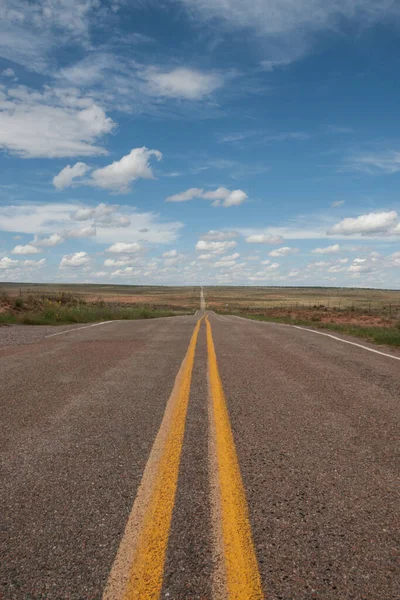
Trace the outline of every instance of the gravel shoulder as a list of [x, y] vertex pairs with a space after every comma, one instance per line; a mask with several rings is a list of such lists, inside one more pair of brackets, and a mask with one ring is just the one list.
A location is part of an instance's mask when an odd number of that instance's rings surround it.
[[40, 341], [49, 335], [71, 329], [75, 329], [84, 326], [84, 324], [73, 324], [75, 325], [53, 326], [29, 325], [6, 325], [0, 327], [0, 349], [28, 344]]

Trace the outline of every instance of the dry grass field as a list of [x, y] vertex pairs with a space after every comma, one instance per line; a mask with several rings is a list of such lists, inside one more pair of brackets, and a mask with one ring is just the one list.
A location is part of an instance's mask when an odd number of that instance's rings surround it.
[[400, 291], [350, 288], [285, 288], [263, 287], [210, 287], [205, 290], [207, 308], [223, 314], [235, 314], [255, 319], [311, 326], [328, 329], [359, 336], [378, 343], [400, 346]]
[[0, 284], [0, 324], [40, 324], [53, 325], [71, 323], [79, 323], [118, 319], [138, 319], [171, 316], [193, 313], [198, 307], [199, 301], [199, 292], [187, 288], [184, 293], [178, 291], [178, 288], [156, 288], [129, 286], [113, 286], [53, 284]]
[[360, 311], [389, 311], [391, 306], [393, 311], [400, 310], [400, 291], [350, 288], [309, 288], [287, 287], [283, 288], [275, 287], [208, 287], [206, 291], [208, 307], [212, 309], [224, 309], [228, 308], [231, 310], [280, 308], [284, 309], [325, 307], [331, 309], [352, 309]]
[[96, 303], [102, 301], [108, 303], [115, 303], [127, 305], [144, 305], [156, 308], [162, 307], [174, 310], [191, 309], [196, 310], [199, 305], [199, 288], [187, 287], [146, 286], [124, 285], [76, 284], [26, 284], [0, 283], [0, 294], [6, 294], [13, 298], [31, 295], [36, 296], [67, 293], [83, 297], [87, 303]]
[[[331, 329], [360, 336], [378, 343], [400, 345], [400, 291], [348, 288], [228, 287], [205, 287], [204, 292], [208, 309], [221, 313], [239, 315], [257, 319], [305, 325]], [[69, 284], [0, 284], [0, 324], [13, 323], [52, 324], [122, 319], [146, 318], [194, 313], [199, 307], [200, 287], [190, 287]]]

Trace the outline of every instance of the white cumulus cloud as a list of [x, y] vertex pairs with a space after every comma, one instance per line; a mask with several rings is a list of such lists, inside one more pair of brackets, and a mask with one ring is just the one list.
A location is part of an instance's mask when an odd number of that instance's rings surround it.
[[243, 191], [239, 189], [231, 191], [224, 187], [221, 187], [216, 190], [204, 193], [202, 196], [205, 199], [213, 200], [212, 206], [221, 206], [226, 207], [237, 206], [242, 204], [248, 199], [248, 195]]
[[207, 234], [202, 235], [202, 239], [207, 240], [224, 241], [233, 239], [239, 236], [239, 233], [235, 231], [225, 231], [211, 230], [206, 233]]
[[41, 252], [42, 251], [35, 246], [31, 244], [26, 244], [28, 245], [19, 245], [15, 246], [11, 253], [14, 254], [22, 255], [37, 254]]
[[314, 250], [310, 251], [315, 254], [330, 254], [340, 252], [341, 249], [339, 244], [334, 244], [336, 245], [331, 245], [326, 247], [320, 248], [315, 248]]
[[199, 240], [195, 247], [197, 251], [205, 252], [213, 254], [222, 254], [228, 250], [232, 248], [236, 247], [237, 243], [234, 241], [217, 241]]
[[118, 207], [117, 205], [108, 205], [101, 203], [93, 208], [88, 207], [80, 208], [72, 214], [72, 219], [79, 221], [93, 220], [98, 227], [128, 227], [131, 223], [130, 217], [116, 214]]
[[137, 259], [133, 259], [128, 256], [117, 259], [109, 258], [104, 261], [104, 266], [109, 267], [117, 267], [129, 265], [134, 264], [136, 264]]
[[224, 84], [224, 79], [220, 74], [203, 72], [198, 70], [180, 67], [169, 71], [163, 71], [155, 67], [149, 67], [144, 71], [142, 75], [146, 83], [147, 90], [151, 95], [170, 98], [179, 98], [189, 100], [199, 100], [209, 95]]
[[68, 187], [73, 183], [74, 179], [79, 178], [85, 175], [90, 168], [89, 166], [82, 162], [79, 162], [72, 166], [68, 165], [63, 169], [53, 178], [53, 182], [54, 186], [58, 189], [64, 189]]
[[113, 253], [125, 253], [129, 254], [139, 252], [142, 248], [140, 244], [136, 243], [128, 243], [118, 242], [113, 244], [105, 251]]
[[0, 269], [8, 269], [13, 268], [18, 266], [19, 262], [18, 260], [14, 260], [9, 258], [10, 257], [4, 256], [6, 257], [0, 258]]
[[97, 155], [106, 153], [104, 149], [94, 144], [96, 139], [111, 131], [114, 127], [113, 121], [107, 117], [103, 109], [92, 98], [82, 97], [74, 90], [60, 90], [48, 88], [42, 93], [23, 86], [17, 86], [0, 95], [0, 147], [24, 158], [49, 157], [67, 157], [83, 155]]
[[91, 260], [89, 256], [86, 252], [77, 252], [70, 255], [64, 255], [60, 263], [60, 268], [66, 268], [70, 267], [75, 268], [80, 267], [84, 267], [90, 264]]
[[145, 147], [132, 149], [130, 153], [124, 156], [119, 160], [112, 163], [106, 167], [94, 170], [91, 174], [91, 181], [94, 186], [115, 191], [127, 191], [131, 183], [139, 178], [150, 179], [155, 178], [150, 165], [150, 161], [151, 157], [155, 157], [158, 161], [162, 159], [162, 153], [157, 150], [150, 150]]
[[166, 259], [172, 258], [176, 258], [178, 255], [178, 253], [176, 249], [174, 249], [163, 253], [162, 256], [164, 258], [168, 258]]
[[41, 268], [45, 266], [47, 262], [46, 259], [41, 259], [36, 261], [34, 260], [25, 260], [22, 262], [22, 266], [28, 268]]
[[80, 208], [72, 214], [72, 219], [79, 221], [84, 221], [89, 219], [100, 220], [107, 217], [115, 211], [116, 207], [107, 205], [103, 203], [101, 203], [95, 207], [91, 208], [90, 207]]
[[84, 238], [92, 237], [96, 235], [96, 227], [93, 225], [89, 225], [84, 227], [73, 229], [66, 231], [66, 237], [71, 238], [81, 239]]
[[228, 207], [241, 205], [248, 199], [248, 195], [242, 190], [238, 189], [232, 191], [224, 187], [220, 187], [215, 190], [207, 192], [204, 192], [202, 188], [191, 188], [182, 192], [166, 198], [166, 202], [180, 202], [192, 200], [195, 198], [201, 198], [212, 201], [212, 206], [217, 206]]
[[265, 269], [266, 272], [269, 272], [278, 270], [280, 268], [280, 264], [278, 263], [270, 263]]
[[167, 202], [181, 202], [193, 200], [195, 198], [197, 198], [202, 197], [203, 191], [203, 189], [199, 188], [191, 188], [185, 191], [168, 197], [166, 199]]
[[355, 218], [346, 218], [341, 221], [328, 230], [328, 235], [343, 235], [348, 236], [357, 234], [364, 235], [388, 235], [396, 233], [399, 218], [396, 211], [386, 212], [372, 213], [361, 215]]
[[62, 243], [66, 240], [65, 239], [64, 237], [60, 235], [55, 233], [47, 237], [40, 237], [36, 235], [35, 236], [33, 241], [32, 244], [33, 245], [37, 247], [53, 247]]
[[300, 250], [297, 248], [286, 247], [282, 247], [273, 251], [269, 252], [269, 256], [276, 257], [282, 257], [297, 253]]
[[283, 242], [283, 237], [279, 235], [265, 234], [253, 234], [245, 238], [246, 243], [252, 243], [273, 244], [279, 244]]

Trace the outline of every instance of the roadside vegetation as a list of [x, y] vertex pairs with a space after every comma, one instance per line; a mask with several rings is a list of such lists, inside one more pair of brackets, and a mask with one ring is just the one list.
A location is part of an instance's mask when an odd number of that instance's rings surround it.
[[400, 290], [369, 289], [363, 288], [285, 287], [226, 287], [205, 288], [207, 307], [221, 314], [232, 314], [258, 320], [296, 325], [333, 331], [359, 337], [374, 343], [400, 347]]
[[101, 321], [114, 320], [147, 319], [151, 318], [172, 316], [182, 314], [190, 314], [185, 308], [178, 309], [165, 306], [147, 306], [143, 304], [110, 302], [102, 300], [87, 301], [84, 296], [75, 293], [62, 291], [54, 293], [21, 295], [13, 297], [4, 292], [0, 296], [0, 325], [15, 324], [44, 325], [50, 325], [97, 322]]
[[[299, 313], [293, 314], [289, 312], [285, 315], [282, 310], [276, 311], [280, 314], [275, 314], [272, 309], [262, 314], [256, 312], [234, 311], [228, 313], [255, 320], [304, 326], [311, 328], [323, 329], [359, 337], [376, 344], [383, 344], [400, 347], [400, 319], [380, 321], [379, 324], [369, 325], [367, 318], [364, 325], [350, 322], [340, 322], [340, 317], [343, 319], [343, 313], [336, 322], [334, 317], [323, 320], [319, 314], [315, 311], [310, 314], [299, 315]], [[229, 314], [224, 310], [216, 310], [221, 314]]]

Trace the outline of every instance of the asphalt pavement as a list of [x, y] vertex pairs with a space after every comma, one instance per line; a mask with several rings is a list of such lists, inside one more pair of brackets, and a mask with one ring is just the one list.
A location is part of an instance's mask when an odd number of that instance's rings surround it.
[[[36, 338], [30, 343], [18, 346], [18, 333], [13, 333], [13, 342], [0, 350], [0, 381], [2, 482], [1, 487], [1, 599], [82, 600], [108, 598], [231, 599], [310, 600], [399, 600], [399, 555], [400, 508], [399, 477], [400, 354], [348, 338], [362, 347], [300, 329], [206, 313], [199, 311], [196, 315], [144, 321], [126, 321], [66, 330], [56, 336]], [[131, 582], [143, 568], [147, 591], [139, 594]], [[154, 526], [155, 519], [162, 518], [162, 527]]]

